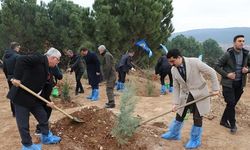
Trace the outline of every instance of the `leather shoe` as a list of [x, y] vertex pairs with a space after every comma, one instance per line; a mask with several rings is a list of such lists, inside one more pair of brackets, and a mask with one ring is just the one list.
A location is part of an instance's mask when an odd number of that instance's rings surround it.
[[235, 134], [237, 130], [237, 126], [236, 125], [230, 129], [231, 134]]
[[105, 108], [114, 108], [115, 106], [116, 105], [112, 103], [110, 104], [111, 103], [106, 103]]
[[227, 128], [231, 128], [230, 123], [229, 125], [228, 121], [224, 122], [225, 121], [221, 121], [220, 124], [222, 126], [226, 127]]

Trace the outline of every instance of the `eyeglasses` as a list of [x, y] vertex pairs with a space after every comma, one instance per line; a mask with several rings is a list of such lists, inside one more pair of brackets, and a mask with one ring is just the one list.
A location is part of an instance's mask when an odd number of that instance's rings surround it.
[[53, 58], [56, 58], [59, 63], [60, 61], [60, 59], [56, 57]]

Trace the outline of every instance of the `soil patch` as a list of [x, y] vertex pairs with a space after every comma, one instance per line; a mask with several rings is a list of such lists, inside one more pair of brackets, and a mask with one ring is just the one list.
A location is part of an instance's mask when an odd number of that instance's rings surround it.
[[106, 109], [101, 109], [95, 106], [85, 108], [79, 111], [72, 113], [72, 116], [79, 118], [85, 122], [83, 123], [76, 123], [72, 122], [69, 118], [64, 118], [58, 121], [52, 125], [52, 131], [56, 134], [62, 137], [62, 142], [60, 143], [60, 147], [65, 150], [89, 149], [112, 150], [123, 149], [138, 150], [142, 149], [145, 150], [147, 146], [143, 145], [139, 145], [137, 142], [140, 137], [140, 133], [136, 133], [129, 141], [126, 145], [119, 145], [115, 138], [111, 134], [112, 129], [115, 122], [116, 116], [110, 111]]
[[72, 108], [80, 106], [79, 105], [79, 104], [76, 103], [72, 101], [67, 101], [57, 100], [53, 100], [54, 104], [60, 108], [63, 109]]

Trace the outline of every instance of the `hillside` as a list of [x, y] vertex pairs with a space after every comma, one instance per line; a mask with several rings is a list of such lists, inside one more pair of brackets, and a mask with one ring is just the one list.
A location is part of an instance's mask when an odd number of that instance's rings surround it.
[[234, 36], [238, 34], [242, 34], [245, 35], [245, 39], [246, 41], [245, 43], [247, 47], [250, 47], [250, 27], [234, 27], [230, 28], [222, 28], [200, 29], [190, 30], [182, 32], [177, 32], [172, 34], [171, 38], [173, 38], [178, 35], [182, 34], [186, 36], [192, 36], [197, 40], [201, 42], [205, 41], [205, 40], [210, 38], [215, 40], [219, 43], [221, 47], [228, 47], [232, 45], [232, 40]]

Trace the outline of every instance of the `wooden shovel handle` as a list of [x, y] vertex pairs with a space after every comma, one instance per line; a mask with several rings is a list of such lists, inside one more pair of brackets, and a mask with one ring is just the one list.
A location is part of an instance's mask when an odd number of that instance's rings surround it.
[[[20, 83], [19, 86], [20, 87], [34, 96], [38, 98], [47, 104], [50, 104], [50, 102], [36, 93], [31, 90], [27, 87]], [[55, 105], [53, 105], [54, 108], [61, 112], [65, 115], [72, 119], [74, 118], [74, 117], [70, 115]]]
[[[209, 97], [213, 96], [213, 94], [209, 94], [211, 95], [208, 95], [204, 97], [202, 97], [198, 99], [192, 101], [178, 107], [175, 109], [177, 110], [192, 104], [197, 103], [195, 102], [201, 101]], [[153, 120], [163, 116], [172, 112], [174, 111], [171, 110], [169, 111], [154, 117], [143, 122], [138, 126], [140, 126], [149, 122]]]

